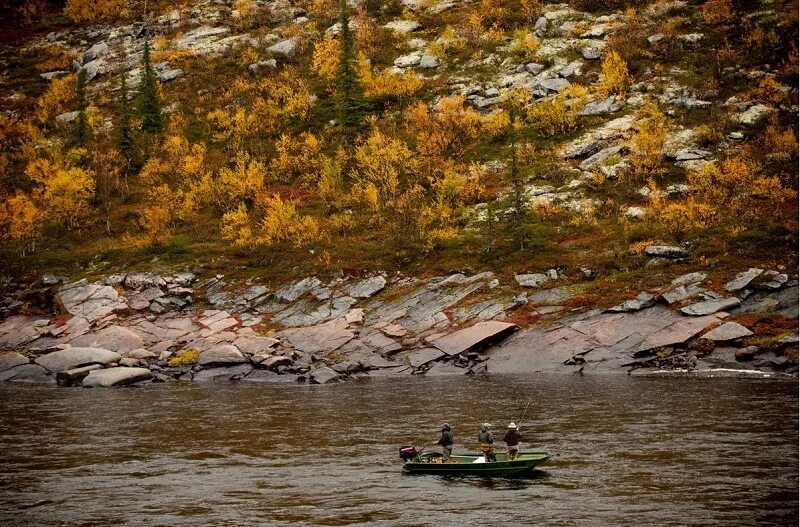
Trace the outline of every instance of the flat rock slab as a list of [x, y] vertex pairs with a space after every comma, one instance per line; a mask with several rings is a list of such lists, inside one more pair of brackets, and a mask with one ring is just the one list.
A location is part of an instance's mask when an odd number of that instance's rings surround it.
[[684, 274], [672, 280], [671, 284], [675, 286], [695, 284], [704, 281], [707, 277], [706, 273], [700, 272], [694, 272], [692, 273]]
[[717, 299], [712, 299], [692, 304], [681, 309], [684, 314], [694, 316], [701, 316], [708, 315], [739, 306], [741, 302], [739, 298], [733, 297]]
[[521, 274], [515, 276], [515, 281], [520, 285], [524, 287], [536, 287], [550, 280], [550, 277], [544, 274], [540, 273], [533, 273], [531, 274]]
[[673, 259], [684, 258], [688, 256], [688, 251], [680, 247], [660, 245], [653, 245], [645, 248], [645, 254], [651, 257], [671, 258]]
[[125, 327], [113, 325], [99, 331], [85, 334], [74, 339], [69, 343], [74, 347], [79, 347], [107, 349], [122, 353], [141, 348], [144, 346], [144, 341], [141, 337], [131, 330]]
[[417, 350], [408, 355], [408, 362], [412, 367], [417, 368], [432, 361], [436, 360], [445, 355], [441, 350], [434, 348], [424, 348], [426, 349]]
[[229, 344], [223, 344], [213, 347], [201, 353], [198, 358], [198, 364], [202, 366], [223, 365], [229, 365], [246, 363], [249, 360], [238, 350], [236, 346]]
[[611, 307], [606, 311], [613, 312], [629, 312], [638, 311], [651, 306], [655, 303], [655, 295], [645, 292], [640, 292], [634, 299], [626, 301], [618, 305]]
[[88, 284], [83, 280], [63, 287], [56, 297], [56, 301], [66, 313], [83, 318], [90, 322], [101, 319], [116, 310], [127, 307], [126, 303], [113, 287], [94, 284]]
[[368, 298], [373, 296], [385, 288], [386, 284], [386, 279], [382, 276], [375, 276], [358, 282], [351, 285], [348, 289], [348, 294], [355, 298]]
[[725, 285], [726, 292], [734, 292], [740, 290], [747, 286], [753, 280], [763, 273], [763, 269], [751, 268], [746, 271], [737, 274], [736, 277]]
[[347, 329], [347, 322], [343, 320], [334, 320], [321, 324], [304, 328], [292, 328], [281, 331], [277, 335], [279, 338], [288, 340], [290, 344], [300, 351], [309, 353], [330, 352], [337, 349], [355, 337], [354, 333]]
[[474, 351], [490, 345], [495, 342], [501, 340], [514, 332], [517, 328], [516, 324], [496, 321], [482, 321], [470, 327], [455, 332], [434, 341], [431, 344], [445, 353], [452, 356], [456, 355], [469, 351]]
[[288, 384], [297, 382], [297, 376], [288, 374], [284, 375], [281, 375], [272, 371], [266, 370], [255, 370], [241, 380], [250, 382], [274, 384]]
[[745, 337], [752, 336], [753, 332], [741, 325], [735, 322], [727, 322], [699, 337], [703, 339], [715, 341], [726, 341], [733, 340]]
[[317, 384], [328, 384], [340, 381], [340, 375], [332, 369], [328, 367], [321, 367], [314, 370], [309, 374], [309, 378], [312, 383]]
[[193, 380], [200, 382], [214, 382], [229, 381], [235, 378], [243, 378], [254, 370], [250, 364], [241, 364], [230, 367], [222, 367], [205, 369], [200, 371], [194, 375]]
[[470, 370], [452, 365], [447, 363], [436, 363], [424, 374], [427, 376], [439, 376], [462, 375], [468, 374]]
[[0, 372], [0, 382], [16, 382], [39, 383], [54, 383], [55, 381], [53, 377], [49, 375], [47, 370], [40, 366], [33, 364], [23, 364]]
[[21, 365], [29, 364], [30, 362], [28, 358], [21, 354], [16, 352], [5, 352], [0, 354], [0, 372], [2, 372]]
[[94, 370], [89, 372], [82, 382], [82, 386], [87, 387], [103, 387], [122, 386], [151, 379], [153, 375], [149, 369], [145, 368], [114, 367], [105, 369]]
[[669, 304], [673, 304], [690, 298], [698, 294], [704, 290], [695, 284], [690, 284], [688, 285], [680, 285], [662, 294], [662, 298]]
[[106, 349], [96, 348], [70, 348], [43, 355], [34, 361], [41, 366], [52, 372], [57, 372], [64, 371], [86, 365], [93, 364], [107, 364], [117, 362], [123, 357], [120, 354]]

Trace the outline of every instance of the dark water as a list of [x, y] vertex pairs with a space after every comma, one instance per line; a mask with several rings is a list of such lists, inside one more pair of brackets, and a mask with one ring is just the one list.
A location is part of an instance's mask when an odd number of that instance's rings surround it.
[[[0, 524], [25, 526], [152, 525], [189, 526], [306, 525], [475, 526], [493, 523], [508, 525], [798, 525], [798, 385], [794, 382], [767, 380], [549, 376], [532, 377], [366, 380], [329, 387], [173, 384], [123, 389], [2, 388], [0, 399]], [[456, 452], [475, 451], [474, 437], [478, 424], [488, 420], [501, 426], [518, 417], [531, 390], [536, 396], [526, 419], [532, 448], [548, 447], [555, 455], [532, 480], [402, 476], [396, 447], [410, 441], [419, 444], [438, 436], [438, 425], [445, 419], [455, 426]]]

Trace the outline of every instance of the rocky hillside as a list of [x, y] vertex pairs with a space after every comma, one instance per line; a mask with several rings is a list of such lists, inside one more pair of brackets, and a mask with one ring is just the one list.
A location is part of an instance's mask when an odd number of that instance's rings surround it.
[[[293, 340], [364, 342], [365, 349], [397, 367], [394, 352], [423, 353], [406, 361], [413, 372], [442, 361], [472, 371], [488, 357], [470, 355], [474, 342], [453, 356], [433, 345], [433, 340], [483, 320], [551, 330], [544, 322], [567, 318], [544, 368], [612, 362], [618, 366], [687, 366], [712, 348], [686, 346], [722, 320], [734, 343], [772, 353], [782, 369], [797, 356], [780, 341], [796, 333], [797, 267], [798, 106], [797, 6], [793, 2], [577, 0], [558, 4], [535, 0], [304, 2], [246, 0], [130, 2], [68, 0], [64, 6], [28, 1], [13, 12], [15, 30], [0, 35], [0, 178], [0, 270], [3, 274], [3, 345], [42, 353], [66, 346], [114, 346], [102, 339], [130, 338], [131, 350], [147, 349], [147, 356], [127, 358], [164, 368], [179, 352], [237, 345], [239, 338], [276, 339], [266, 355], [290, 358], [273, 367], [305, 375], [316, 361], [369, 370], [371, 362], [298, 346]], [[219, 352], [249, 365], [258, 354], [245, 344]], [[649, 332], [679, 335], [650, 345]], [[157, 283], [135, 284], [141, 273], [154, 273]], [[596, 324], [615, 331], [596, 335], [583, 326]]]

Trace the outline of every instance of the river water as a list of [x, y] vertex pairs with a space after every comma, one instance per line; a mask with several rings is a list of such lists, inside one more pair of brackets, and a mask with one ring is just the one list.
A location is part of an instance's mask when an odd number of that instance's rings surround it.
[[[798, 525], [798, 383], [772, 380], [540, 375], [519, 377], [365, 379], [332, 386], [259, 386], [246, 383], [217, 385], [178, 383], [119, 389], [64, 389], [17, 386], [0, 388], [0, 525], [19, 526], [190, 526], [309, 525], [475, 526], [493, 523], [512, 525]], [[454, 425], [456, 452], [475, 451], [477, 426], [487, 420], [502, 428], [510, 419], [519, 419], [530, 393], [534, 395], [525, 425], [531, 449], [548, 448], [555, 455], [530, 479], [492, 479], [402, 475], [397, 446], [436, 440], [443, 419]]]

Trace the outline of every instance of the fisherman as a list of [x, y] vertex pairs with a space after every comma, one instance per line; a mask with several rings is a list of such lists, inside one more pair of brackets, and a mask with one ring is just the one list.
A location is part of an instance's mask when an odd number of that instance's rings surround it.
[[519, 443], [522, 438], [521, 432], [516, 423], [512, 422], [508, 426], [507, 432], [506, 432], [503, 439], [507, 446], [507, 460], [512, 461], [519, 455]]
[[446, 464], [451, 462], [452, 446], [454, 442], [454, 438], [451, 429], [450, 425], [447, 423], [443, 423], [441, 430], [441, 437], [437, 443], [438, 445], [442, 446], [443, 460]]
[[496, 458], [493, 449], [493, 436], [490, 430], [492, 424], [484, 423], [481, 428], [480, 432], [478, 434], [478, 440], [480, 449], [483, 453], [486, 462], [495, 462]]

